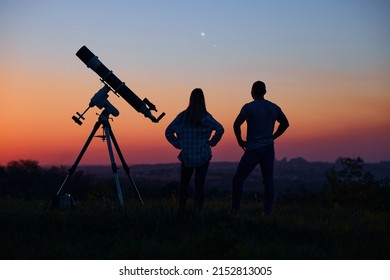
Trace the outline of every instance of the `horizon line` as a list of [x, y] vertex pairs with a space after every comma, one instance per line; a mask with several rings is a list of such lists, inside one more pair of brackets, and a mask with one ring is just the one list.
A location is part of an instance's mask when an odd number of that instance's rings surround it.
[[[390, 160], [370, 161], [366, 161], [361, 157], [341, 157], [341, 156], [333, 161], [312, 160], [308, 160], [302, 157], [296, 157], [288, 159], [287, 157], [280, 159], [275, 159], [275, 162], [285, 162], [289, 163], [292, 161], [303, 161], [309, 163], [323, 163], [332, 164], [337, 163], [338, 160], [342, 158], [349, 158], [354, 159], [361, 158], [364, 164], [370, 164], [389, 163]], [[36, 161], [40, 166], [45, 167], [53, 167], [64, 166], [66, 167], [71, 166], [74, 164], [64, 164], [60, 163], [54, 164], [40, 164], [38, 160], [30, 159], [20, 159], [16, 160], [12, 160], [8, 162], [8, 163], [4, 165], [0, 164], [0, 166], [7, 166], [7, 164], [13, 161]], [[178, 161], [174, 162], [166, 162], [144, 163], [127, 163], [130, 167], [133, 166], [159, 165], [163, 165], [182, 164]], [[106, 163], [102, 164], [97, 163], [95, 164], [79, 164], [78, 167], [85, 166], [110, 166], [110, 163]], [[210, 164], [214, 164], [229, 163], [233, 164], [236, 163], [238, 164], [239, 160], [235, 161], [210, 161]], [[119, 162], [118, 167], [122, 166]]]

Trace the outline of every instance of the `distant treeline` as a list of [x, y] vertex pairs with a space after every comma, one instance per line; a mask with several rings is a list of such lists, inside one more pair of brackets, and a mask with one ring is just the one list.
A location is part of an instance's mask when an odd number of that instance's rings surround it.
[[[357, 206], [362, 205], [379, 210], [389, 210], [390, 192], [390, 178], [378, 179], [370, 172], [364, 169], [364, 162], [362, 158], [357, 158], [340, 158], [326, 173], [326, 180], [324, 188], [319, 192], [313, 195], [321, 196], [325, 199], [333, 203], [352, 204]], [[5, 166], [0, 166], [0, 197], [6, 198], [39, 199], [50, 199], [55, 195], [69, 171], [65, 166], [44, 168], [39, 165], [38, 161], [32, 160], [15, 160], [10, 162]], [[82, 171], [76, 171], [66, 186], [66, 192], [71, 193], [73, 198], [78, 200], [97, 199], [103, 198], [108, 199], [116, 199], [115, 185], [112, 178], [102, 179], [96, 180], [89, 174]], [[155, 198], [176, 196], [178, 191], [178, 181], [171, 181], [167, 182], [160, 182], [142, 189], [142, 196]], [[129, 188], [124, 188], [124, 195], [132, 196], [133, 190]], [[212, 196], [222, 196], [227, 197], [227, 193], [213, 191]], [[300, 197], [306, 194], [301, 192]]]
[[[69, 171], [64, 166], [56, 167], [44, 168], [39, 165], [38, 161], [32, 160], [15, 160], [10, 162], [5, 166], [0, 166], [0, 197], [4, 197], [30, 199], [45, 199], [55, 195], [65, 177]], [[90, 183], [90, 179], [89, 175], [77, 170], [72, 177], [71, 190], [74, 196], [80, 199], [86, 199]]]

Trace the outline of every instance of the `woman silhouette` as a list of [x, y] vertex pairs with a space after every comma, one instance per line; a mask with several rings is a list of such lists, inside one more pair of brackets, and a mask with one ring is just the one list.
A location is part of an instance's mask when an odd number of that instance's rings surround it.
[[180, 210], [184, 210], [188, 197], [188, 188], [192, 175], [195, 169], [195, 205], [200, 210], [203, 205], [205, 180], [210, 160], [212, 156], [211, 147], [214, 147], [220, 140], [224, 132], [223, 126], [213, 118], [211, 114], [207, 112], [205, 102], [203, 91], [199, 88], [195, 88], [191, 94], [187, 109], [177, 115], [177, 117], [170, 123], [165, 132], [166, 139], [176, 148], [181, 150], [178, 157], [181, 162], [181, 171], [179, 195], [179, 204]]

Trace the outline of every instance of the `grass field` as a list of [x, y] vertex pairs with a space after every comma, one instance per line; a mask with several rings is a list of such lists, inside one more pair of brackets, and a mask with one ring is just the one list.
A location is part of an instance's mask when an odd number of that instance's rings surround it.
[[264, 218], [261, 214], [261, 203], [250, 199], [244, 201], [239, 217], [230, 216], [230, 202], [228, 198], [213, 199], [207, 198], [203, 211], [178, 214], [174, 199], [145, 199], [145, 205], [141, 206], [138, 200], [126, 200], [126, 210], [119, 208], [115, 200], [100, 200], [81, 202], [71, 209], [61, 210], [47, 208], [49, 202], [45, 200], [0, 199], [0, 221], [2, 225], [0, 229], [0, 259], [148, 259], [331, 259], [390, 259], [390, 216], [388, 212], [367, 210], [354, 207], [327, 203], [319, 197], [293, 198], [276, 200], [273, 218]]

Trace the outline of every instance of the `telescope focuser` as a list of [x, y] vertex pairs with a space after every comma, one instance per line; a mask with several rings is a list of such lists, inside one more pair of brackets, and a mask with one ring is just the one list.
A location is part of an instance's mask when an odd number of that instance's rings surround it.
[[[143, 101], [146, 105], [146, 106], [149, 111], [153, 111], [158, 112], [158, 111], [155, 105], [146, 98], [144, 98]], [[157, 118], [153, 117], [152, 121], [156, 123], [158, 122], [165, 116], [165, 112], [164, 112]], [[147, 116], [146, 116], [144, 117], [149, 117]]]

